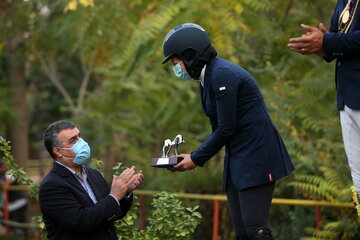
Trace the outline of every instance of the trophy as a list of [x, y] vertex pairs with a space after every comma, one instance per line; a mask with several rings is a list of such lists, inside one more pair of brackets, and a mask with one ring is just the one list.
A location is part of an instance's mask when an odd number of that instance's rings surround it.
[[[178, 157], [178, 147], [179, 145], [184, 143], [185, 142], [183, 139], [182, 135], [178, 134], [174, 139], [172, 142], [169, 138], [164, 141], [163, 149], [162, 147], [162, 153], [160, 158], [152, 158], [151, 166], [161, 168], [165, 168], [170, 167], [175, 165], [182, 160], [184, 159], [180, 157]], [[173, 156], [169, 157], [169, 154], [172, 147], [174, 147], [175, 156]]]

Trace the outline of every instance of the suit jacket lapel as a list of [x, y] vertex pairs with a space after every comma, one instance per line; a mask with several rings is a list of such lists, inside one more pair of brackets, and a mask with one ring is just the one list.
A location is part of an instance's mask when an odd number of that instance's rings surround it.
[[67, 182], [73, 186], [75, 188], [83, 192], [88, 198], [91, 203], [92, 203], [92, 201], [89, 195], [82, 186], [79, 181], [68, 169], [61, 165], [56, 163], [54, 163], [53, 170], [54, 171], [60, 174], [65, 180]]

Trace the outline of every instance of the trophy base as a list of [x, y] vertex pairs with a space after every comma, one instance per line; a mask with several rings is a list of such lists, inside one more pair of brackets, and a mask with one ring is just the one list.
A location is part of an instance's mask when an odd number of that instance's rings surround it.
[[153, 167], [162, 168], [166, 168], [171, 167], [175, 165], [180, 162], [184, 158], [176, 156], [172, 156], [170, 157], [156, 158], [152, 158], [151, 166]]

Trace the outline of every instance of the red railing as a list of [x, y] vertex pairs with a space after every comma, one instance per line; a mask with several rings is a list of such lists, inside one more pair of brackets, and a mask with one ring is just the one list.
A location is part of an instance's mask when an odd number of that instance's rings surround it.
[[[4, 202], [3, 200], [4, 211], [3, 209], [4, 214], [4, 218], [5, 220], [9, 220], [9, 216], [8, 203], [9, 202], [8, 199], [8, 191], [4, 190], [3, 192]], [[5, 225], [5, 235], [9, 235], [10, 233], [10, 227], [9, 225]]]

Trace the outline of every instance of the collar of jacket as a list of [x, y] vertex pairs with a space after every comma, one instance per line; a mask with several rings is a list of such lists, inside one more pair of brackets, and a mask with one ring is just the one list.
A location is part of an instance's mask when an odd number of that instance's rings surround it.
[[[68, 168], [61, 164], [55, 161], [54, 160], [53, 170], [59, 173], [61, 176], [65, 177], [69, 176], [74, 175], [73, 172], [68, 169]], [[88, 173], [87, 169], [84, 165], [83, 167], [83, 171], [87, 171], [85, 172]]]

